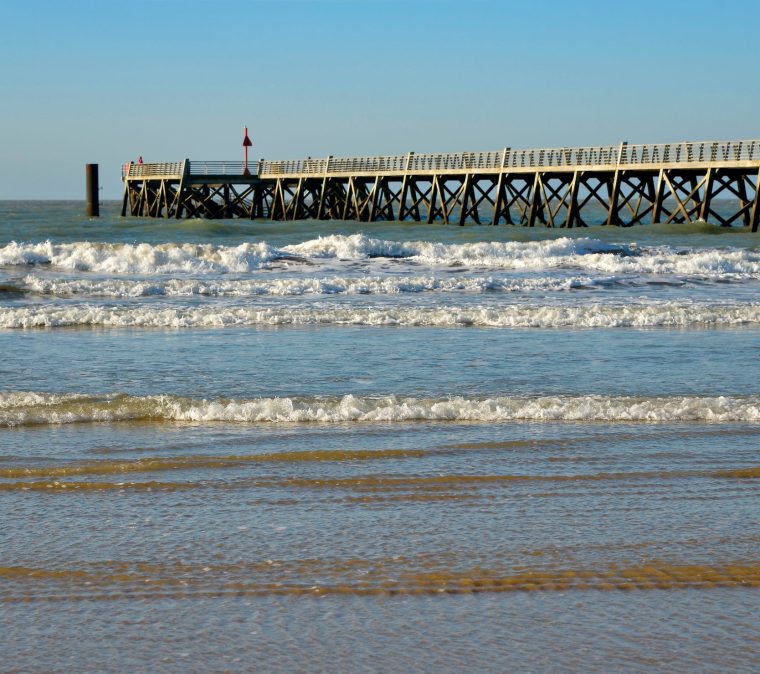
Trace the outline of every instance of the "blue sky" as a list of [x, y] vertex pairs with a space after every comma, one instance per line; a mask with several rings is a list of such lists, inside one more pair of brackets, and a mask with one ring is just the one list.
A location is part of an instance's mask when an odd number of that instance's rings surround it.
[[757, 0], [642, 0], [638, 2], [449, 0], [270, 0], [229, 1], [191, 0], [70, 1], [3, 0], [0, 10], [0, 199], [83, 198], [85, 162], [99, 162], [104, 199], [120, 197], [119, 164], [140, 154], [149, 160], [240, 159], [242, 125], [249, 124], [256, 158], [378, 154], [595, 144], [760, 137], [760, 89], [756, 73], [760, 10]]

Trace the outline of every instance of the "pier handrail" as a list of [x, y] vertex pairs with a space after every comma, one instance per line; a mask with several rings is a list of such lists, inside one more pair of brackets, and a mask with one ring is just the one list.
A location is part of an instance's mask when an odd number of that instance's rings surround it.
[[[240, 161], [227, 161], [221, 160], [219, 161], [192, 161], [189, 166], [191, 175], [243, 175], [244, 169], [244, 163]], [[250, 174], [254, 175], [258, 174], [259, 168], [259, 162], [252, 161], [248, 163], [248, 170]]]
[[122, 166], [122, 178], [156, 177], [182, 175], [185, 162], [182, 161], [178, 162], [145, 163], [129, 162]]
[[261, 161], [260, 174], [273, 176], [294, 174], [315, 175], [350, 173], [384, 173], [437, 171], [522, 168], [607, 167], [637, 165], [712, 163], [751, 161], [760, 162], [760, 140], [712, 141], [602, 146], [527, 149], [521, 150], [506, 149], [497, 151], [399, 155], [276, 161]]
[[[126, 178], [157, 177], [182, 175], [185, 169], [185, 162], [138, 163], [130, 162], [122, 165], [122, 179]], [[212, 175], [235, 176], [243, 175], [244, 169], [244, 163], [240, 161], [231, 161], [221, 160], [219, 161], [198, 161], [186, 162], [190, 175]], [[257, 175], [259, 171], [259, 162], [248, 162], [248, 170], [251, 175]]]
[[[513, 169], [569, 169], [666, 165], [671, 166], [700, 164], [730, 165], [743, 162], [760, 162], [760, 140], [741, 140], [737, 141], [711, 141], [600, 146], [573, 147], [513, 150], [509, 148], [487, 152], [472, 152], [419, 154], [411, 153], [399, 155], [287, 160], [252, 162], [248, 164], [250, 174], [269, 177], [296, 175], [317, 176], [348, 174], [375, 175], [451, 171], [497, 171]], [[184, 162], [125, 164], [122, 170], [122, 178], [158, 177], [183, 174]], [[190, 175], [243, 175], [243, 163], [234, 161], [191, 161], [188, 168]]]

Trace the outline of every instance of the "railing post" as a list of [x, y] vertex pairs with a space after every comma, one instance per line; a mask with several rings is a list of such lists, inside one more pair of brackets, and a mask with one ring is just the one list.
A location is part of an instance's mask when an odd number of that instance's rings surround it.
[[618, 151], [617, 161], [616, 163], [618, 167], [622, 163], [627, 163], [627, 145], [628, 145], [627, 141], [621, 141]]

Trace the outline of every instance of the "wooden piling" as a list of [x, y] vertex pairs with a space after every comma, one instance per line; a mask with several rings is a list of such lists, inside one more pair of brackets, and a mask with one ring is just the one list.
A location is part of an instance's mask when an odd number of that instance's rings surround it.
[[86, 215], [89, 217], [99, 217], [99, 191], [98, 164], [87, 163], [86, 166]]

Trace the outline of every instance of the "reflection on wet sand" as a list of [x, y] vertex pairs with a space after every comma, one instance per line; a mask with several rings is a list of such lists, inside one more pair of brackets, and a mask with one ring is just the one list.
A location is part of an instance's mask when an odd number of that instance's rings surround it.
[[[449, 492], [453, 498], [461, 497], [460, 491], [503, 486], [518, 483], [574, 483], [620, 481], [625, 482], [702, 478], [750, 480], [760, 478], [760, 467], [714, 470], [678, 470], [615, 472], [542, 475], [420, 475], [416, 476], [368, 475], [340, 478], [327, 476], [314, 478], [288, 477], [245, 478], [224, 482], [207, 479], [200, 481], [151, 481], [97, 482], [68, 480], [9, 482], [0, 482], [0, 491], [46, 491], [52, 493], [68, 491], [130, 490], [211, 488], [216, 489], [235, 489], [258, 488], [351, 490], [372, 492], [393, 491], [410, 489], [443, 494]], [[65, 466], [10, 468], [0, 470], [0, 478], [25, 477], [46, 477], [155, 472], [196, 468], [210, 469], [239, 467], [248, 463], [275, 461], [331, 461], [337, 454], [356, 460], [420, 457], [426, 453], [410, 450], [311, 452], [242, 456], [139, 459], [131, 462], [102, 462]]]
[[406, 569], [398, 562], [386, 565], [382, 561], [346, 560], [300, 560], [296, 562], [278, 562], [268, 560], [260, 563], [213, 566], [134, 564], [83, 565], [85, 568], [49, 569], [22, 567], [0, 567], [0, 576], [4, 581], [0, 602], [47, 600], [104, 600], [128, 597], [148, 599], [153, 598], [240, 595], [324, 595], [328, 594], [379, 595], [412, 594], [597, 590], [605, 591], [668, 590], [691, 588], [704, 589], [737, 587], [760, 588], [760, 564], [699, 564], [679, 565], [656, 563], [634, 566], [611, 566], [601, 569], [557, 568], [526, 569], [511, 573], [502, 569]]

